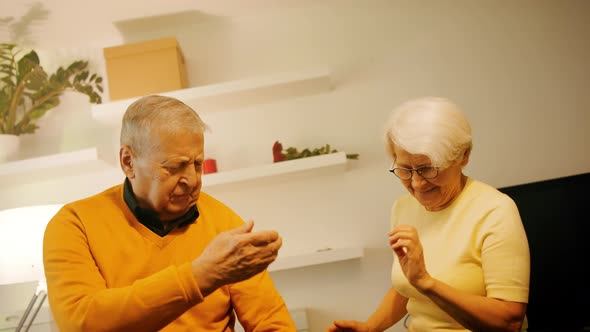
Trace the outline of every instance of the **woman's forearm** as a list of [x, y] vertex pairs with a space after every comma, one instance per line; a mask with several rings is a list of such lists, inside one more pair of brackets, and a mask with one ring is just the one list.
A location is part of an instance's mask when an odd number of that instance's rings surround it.
[[367, 319], [366, 323], [375, 331], [383, 331], [395, 324], [407, 314], [406, 306], [408, 299], [399, 294], [394, 288], [391, 288], [385, 296], [376, 311]]
[[520, 331], [526, 310], [526, 303], [511, 302], [483, 296], [474, 295], [460, 291], [438, 280], [432, 278], [430, 282], [425, 283], [425, 288], [417, 289], [425, 295], [467, 329], [474, 331]]

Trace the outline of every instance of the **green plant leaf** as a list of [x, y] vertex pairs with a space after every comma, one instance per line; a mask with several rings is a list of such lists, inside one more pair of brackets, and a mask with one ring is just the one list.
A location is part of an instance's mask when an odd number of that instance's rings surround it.
[[37, 65], [30, 71], [28, 78], [25, 83], [25, 88], [32, 90], [38, 90], [47, 85], [48, 84], [47, 75], [41, 66]]
[[15, 82], [13, 82], [11, 77], [7, 76], [0, 79], [0, 81], [4, 83], [6, 86], [7, 87], [13, 87], [15, 86]]
[[[0, 91], [0, 110], [4, 110], [9, 108], [10, 102], [10, 97], [4, 90]], [[2, 129], [4, 126], [6, 119], [2, 116], [0, 116], [0, 132], [3, 132]]]
[[103, 93], [102, 77], [87, 70], [88, 62], [81, 60], [75, 61], [64, 67], [60, 67], [49, 76], [40, 64], [39, 57], [35, 51], [30, 51], [16, 61], [21, 51], [16, 45], [3, 43], [0, 47], [0, 133], [8, 133], [18, 135], [32, 133], [39, 127], [34, 123], [53, 108], [57, 106], [64, 91], [71, 90], [88, 95], [90, 103], [101, 103], [102, 99], [99, 93]]
[[36, 52], [35, 51], [31, 51], [28, 53], [20, 59], [17, 63], [19, 81], [21, 80], [31, 71], [37, 66], [39, 66], [39, 58]]
[[47, 100], [42, 103], [28, 114], [28, 118], [32, 120], [38, 119], [51, 109], [59, 105], [60, 101], [59, 100], [59, 96], [55, 96]]
[[18, 130], [16, 134], [18, 135], [23, 134], [31, 134], [39, 128], [36, 124], [32, 123], [26, 123], [28, 124], [24, 124], [17, 127]]
[[[3, 72], [8, 73], [12, 72], [13, 68], [14, 67], [10, 64], [0, 64], [0, 71]], [[9, 60], [11, 60], [10, 58]]]
[[[283, 153], [285, 156], [285, 160], [290, 160], [309, 157], [314, 156], [327, 154], [339, 152], [335, 149], [331, 149], [330, 145], [327, 144], [319, 148], [315, 148], [312, 150], [306, 148], [301, 151], [294, 147], [290, 147], [283, 149]], [[346, 154], [346, 159], [358, 159], [359, 154]]]

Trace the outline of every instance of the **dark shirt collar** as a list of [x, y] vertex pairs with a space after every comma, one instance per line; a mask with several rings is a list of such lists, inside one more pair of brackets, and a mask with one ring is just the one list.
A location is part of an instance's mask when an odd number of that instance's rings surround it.
[[167, 223], [165, 228], [157, 215], [153, 210], [147, 209], [140, 207], [134, 194], [129, 179], [126, 177], [124, 185], [124, 198], [125, 202], [139, 222], [161, 237], [163, 237], [175, 228], [178, 227], [180, 228], [195, 222], [199, 215], [196, 204], [189, 209], [186, 214]]

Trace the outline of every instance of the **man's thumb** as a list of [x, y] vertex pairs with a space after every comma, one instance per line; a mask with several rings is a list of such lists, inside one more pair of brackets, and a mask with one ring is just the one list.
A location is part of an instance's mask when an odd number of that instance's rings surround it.
[[249, 220], [243, 225], [239, 227], [230, 230], [230, 233], [235, 234], [249, 233], [253, 229], [254, 223], [252, 220]]

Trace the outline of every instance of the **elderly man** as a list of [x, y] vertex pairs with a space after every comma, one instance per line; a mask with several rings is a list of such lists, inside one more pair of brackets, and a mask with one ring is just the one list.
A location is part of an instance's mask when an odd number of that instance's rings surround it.
[[204, 157], [204, 131], [206, 127], [195, 111], [176, 99], [160, 96], [146, 96], [131, 104], [124, 115], [121, 134], [120, 165], [126, 177], [123, 183], [91, 197], [67, 204], [49, 221], [44, 238], [44, 263], [50, 307], [61, 331], [233, 331], [236, 317], [247, 331], [294, 331], [295, 327], [283, 300], [275, 288], [266, 268], [277, 256], [282, 240], [275, 231], [252, 231], [253, 221], [245, 222], [227, 206], [201, 191], [202, 164]]

